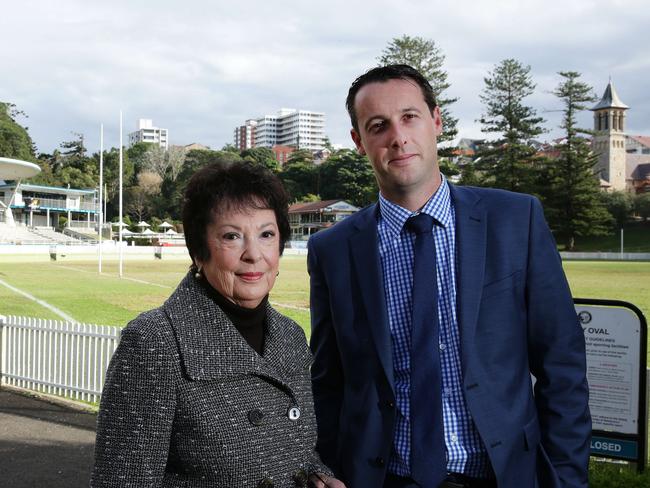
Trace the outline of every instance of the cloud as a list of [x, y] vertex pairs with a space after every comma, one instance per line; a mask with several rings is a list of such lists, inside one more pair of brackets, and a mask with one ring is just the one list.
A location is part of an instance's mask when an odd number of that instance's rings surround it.
[[407, 34], [434, 39], [446, 56], [452, 95], [460, 98], [452, 110], [459, 119], [460, 136], [481, 137], [480, 126], [475, 122], [483, 111], [478, 97], [487, 71], [503, 58], [512, 57], [530, 65], [539, 90], [529, 100], [548, 121], [549, 128], [558, 121], [553, 111], [557, 104], [550, 92], [558, 82], [557, 70], [578, 70], [600, 96], [611, 74], [622, 99], [629, 105], [628, 126], [633, 133], [650, 133], [650, 107], [645, 86], [650, 62], [644, 41], [650, 14], [643, 1], [507, 1], [475, 2], [460, 0], [454, 2], [407, 0], [397, 4], [392, 1], [268, 2], [253, 0], [239, 4], [186, 0], [92, 2], [73, 0], [54, 2], [39, 0], [8, 3], [0, 20], [4, 41], [0, 99], [15, 103], [31, 117], [25, 122], [40, 150], [50, 152], [73, 131], [83, 132], [92, 151], [98, 148], [100, 122], [106, 124], [106, 145], [117, 145], [118, 111], [124, 111], [125, 133], [134, 129], [137, 118], [152, 118], [155, 124], [169, 129], [172, 143], [200, 142], [217, 148], [231, 141], [234, 127], [249, 118], [275, 112], [283, 106], [327, 112], [327, 132], [333, 142], [350, 145], [344, 99], [351, 80], [376, 63], [376, 59], [391, 38]]

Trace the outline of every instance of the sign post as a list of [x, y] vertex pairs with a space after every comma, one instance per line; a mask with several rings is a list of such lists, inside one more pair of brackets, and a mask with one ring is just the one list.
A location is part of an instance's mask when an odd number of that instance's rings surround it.
[[574, 299], [574, 303], [585, 337], [587, 361], [587, 374], [590, 396], [589, 404], [592, 418], [591, 454], [597, 456], [636, 462], [639, 472], [645, 469], [647, 446], [646, 378], [647, 356], [647, 323], [641, 311], [630, 303], [614, 300], [586, 299]]

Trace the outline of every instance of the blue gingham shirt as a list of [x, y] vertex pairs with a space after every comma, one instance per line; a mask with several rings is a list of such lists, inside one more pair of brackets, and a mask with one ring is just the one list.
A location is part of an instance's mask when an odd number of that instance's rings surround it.
[[[436, 248], [436, 266], [438, 289], [439, 342], [442, 380], [442, 398], [444, 431], [447, 454], [447, 472], [463, 473], [473, 477], [490, 477], [491, 470], [486, 451], [467, 408], [463, 394], [460, 357], [460, 341], [456, 308], [455, 214], [448, 183], [443, 176], [441, 186], [420, 211], [432, 216], [438, 223], [433, 229]], [[414, 234], [403, 229], [406, 220], [418, 212], [412, 212], [389, 201], [380, 194], [378, 225], [379, 248], [392, 343], [392, 349], [396, 402], [397, 408], [394, 443], [388, 467], [389, 472], [402, 476], [410, 475], [411, 430], [410, 421], [410, 360]]]

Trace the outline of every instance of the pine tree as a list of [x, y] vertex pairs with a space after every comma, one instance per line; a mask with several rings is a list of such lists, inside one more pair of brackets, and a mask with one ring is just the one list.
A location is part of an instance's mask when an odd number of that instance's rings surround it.
[[[401, 37], [392, 39], [378, 58], [379, 65], [383, 66], [391, 64], [407, 64], [419, 71], [430, 83], [436, 98], [436, 101], [440, 108], [443, 125], [443, 134], [438, 138], [438, 142], [452, 141], [456, 136], [458, 132], [457, 126], [458, 120], [451, 115], [449, 108], [459, 98], [445, 98], [444, 93], [450, 86], [447, 73], [443, 68], [445, 56], [433, 40], [425, 39], [419, 36], [413, 37], [405, 35]], [[439, 155], [444, 156], [451, 156], [452, 147], [439, 148]]]
[[565, 133], [565, 140], [557, 147], [560, 155], [545, 166], [542, 177], [544, 191], [542, 195], [544, 200], [546, 217], [557, 238], [565, 244], [566, 250], [574, 250], [576, 237], [607, 235], [612, 223], [612, 219], [599, 196], [599, 182], [594, 170], [598, 157], [591, 150], [589, 141], [583, 136], [591, 131], [577, 127], [576, 116], [588, 107], [585, 104], [596, 100], [591, 86], [579, 80], [580, 72], [559, 72], [562, 80], [553, 93], [561, 100], [564, 106], [561, 127]]
[[505, 59], [495, 66], [484, 80], [485, 85], [480, 98], [485, 107], [485, 112], [479, 120], [484, 133], [497, 135], [497, 138], [484, 145], [478, 155], [480, 159], [477, 165], [483, 185], [507, 189], [513, 191], [533, 193], [535, 165], [539, 163], [536, 149], [532, 144], [534, 138], [545, 132], [541, 125], [545, 120], [537, 116], [536, 111], [524, 103], [524, 99], [534, 93], [535, 85], [530, 74], [531, 68], [513, 59]]

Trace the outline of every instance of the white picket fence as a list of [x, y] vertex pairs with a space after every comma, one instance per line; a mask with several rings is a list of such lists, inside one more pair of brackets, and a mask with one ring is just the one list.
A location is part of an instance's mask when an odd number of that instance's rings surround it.
[[0, 315], [0, 385], [8, 385], [89, 402], [98, 402], [101, 395], [106, 369], [119, 341], [121, 329], [116, 327], [66, 322], [25, 317]]

